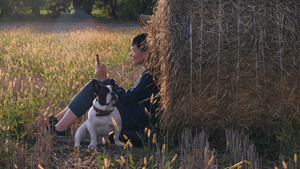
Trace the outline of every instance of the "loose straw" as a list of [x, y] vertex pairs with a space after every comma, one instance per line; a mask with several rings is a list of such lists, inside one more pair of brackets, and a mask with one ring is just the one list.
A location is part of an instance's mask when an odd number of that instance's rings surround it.
[[191, 80], [190, 87], [190, 117], [192, 121], [193, 105], [193, 89], [192, 91], [193, 87], [193, 56], [192, 49], [193, 51], [192, 36], [192, 32], [193, 30], [192, 25], [193, 27], [192, 20], [192, 1], [189, 2], [191, 2], [190, 5], [190, 82]]

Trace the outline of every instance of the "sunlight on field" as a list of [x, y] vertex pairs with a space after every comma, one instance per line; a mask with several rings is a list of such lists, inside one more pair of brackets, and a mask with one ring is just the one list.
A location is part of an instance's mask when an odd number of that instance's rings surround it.
[[[147, 146], [145, 151], [127, 151], [132, 148], [128, 146], [121, 149], [103, 147], [97, 150], [78, 149], [74, 149], [74, 134], [80, 122], [77, 122], [71, 129], [71, 136], [63, 139], [51, 136], [45, 129], [47, 125], [49, 115], [58, 113], [68, 104], [70, 99], [93, 77], [95, 66], [95, 54], [98, 53], [100, 57], [100, 61], [107, 65], [109, 77], [115, 79], [116, 83], [125, 88], [133, 85], [140, 75], [141, 67], [132, 68], [131, 59], [129, 56], [131, 40], [137, 33], [142, 33], [142, 29], [136, 29], [124, 31], [118, 30], [111, 31], [103, 30], [84, 30], [54, 33], [44, 33], [38, 32], [28, 27], [24, 27], [20, 29], [13, 29], [0, 31], [0, 93], [1, 97], [0, 102], [0, 168], [64, 168], [84, 166], [89, 167], [103, 166], [107, 168], [112, 168], [126, 166], [134, 166], [138, 168], [150, 166], [155, 166], [157, 162], [162, 166], [174, 164], [177, 156], [172, 153], [167, 159], [160, 157], [166, 156], [167, 152], [160, 152], [159, 143], [155, 142], [156, 147], [150, 148]], [[154, 158], [153, 153], [159, 154], [158, 158]], [[130, 145], [130, 140], [125, 145]]]
[[[106, 168], [193, 168], [223, 168], [255, 166], [251, 168], [260, 168], [262, 164], [262, 158], [267, 158], [269, 149], [268, 145], [281, 145], [281, 142], [271, 143], [274, 139], [262, 132], [257, 134], [255, 141], [262, 145], [267, 145], [266, 148], [258, 147], [249, 139], [248, 133], [235, 131], [231, 129], [225, 129], [224, 133], [205, 133], [205, 131], [193, 131], [189, 129], [184, 130], [178, 139], [178, 143], [169, 142], [167, 132], [163, 137], [154, 135], [140, 150], [130, 146], [130, 141], [124, 144], [124, 149], [118, 149], [112, 145], [105, 146], [92, 150], [82, 148], [74, 150], [74, 134], [81, 122], [82, 118], [70, 128], [70, 137], [62, 139], [54, 137], [45, 130], [48, 123], [48, 117], [61, 111], [69, 102], [72, 97], [89, 81], [94, 78], [95, 60], [95, 53], [99, 54], [101, 62], [107, 65], [109, 77], [114, 79], [118, 85], [127, 88], [133, 85], [140, 75], [141, 67], [133, 67], [129, 56], [131, 39], [139, 33], [143, 33], [142, 29], [111, 30], [105, 29], [97, 30], [91, 29], [62, 32], [41, 32], [28, 27], [0, 30], [0, 168], [78, 168], [82, 167], [91, 168], [101, 167]], [[296, 168], [300, 165], [297, 159], [298, 153], [281, 153], [278, 161], [269, 163], [275, 166], [288, 166], [288, 168]], [[280, 130], [278, 139], [289, 146], [286, 152], [298, 147], [299, 138], [294, 140], [285, 130]], [[151, 130], [146, 128], [144, 132], [150, 138]], [[241, 160], [246, 155], [252, 160]], [[288, 124], [281, 129], [290, 129]], [[265, 154], [257, 154], [258, 149]], [[272, 155], [273, 160], [276, 155]]]
[[93, 76], [95, 65], [95, 54], [99, 53], [101, 61], [107, 65], [108, 69], [109, 77], [114, 78], [120, 86], [128, 87], [133, 84], [139, 75], [139, 68], [132, 70], [131, 61], [129, 56], [131, 39], [139, 32], [143, 32], [141, 29], [126, 31], [90, 30], [92, 29], [55, 33], [44, 33], [38, 32], [28, 27], [18, 29], [13, 29], [0, 31], [0, 49], [1, 53], [0, 58], [0, 93], [1, 97], [0, 102], [0, 109], [1, 113], [0, 120], [0, 128], [2, 139], [8, 135], [18, 140], [26, 130], [26, 126], [34, 120], [34, 114], [45, 113], [58, 113], [69, 101]]

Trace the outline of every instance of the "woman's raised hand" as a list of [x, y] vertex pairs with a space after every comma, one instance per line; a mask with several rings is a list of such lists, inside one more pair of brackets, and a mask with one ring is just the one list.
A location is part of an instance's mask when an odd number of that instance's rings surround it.
[[96, 66], [94, 74], [95, 78], [96, 78], [102, 82], [108, 79], [107, 74], [107, 70], [105, 65], [103, 64], [97, 63]]

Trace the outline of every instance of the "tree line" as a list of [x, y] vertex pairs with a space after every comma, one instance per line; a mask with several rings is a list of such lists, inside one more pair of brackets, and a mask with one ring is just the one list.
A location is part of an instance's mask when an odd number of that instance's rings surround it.
[[35, 17], [48, 16], [54, 18], [58, 17], [62, 14], [71, 14], [77, 17], [85, 15], [93, 15], [96, 17], [104, 17], [113, 19], [124, 20], [128, 20], [135, 19], [141, 14], [152, 14], [156, 4], [157, 0], [0, 0], [0, 18], [7, 18], [16, 17], [18, 18], [26, 16]]

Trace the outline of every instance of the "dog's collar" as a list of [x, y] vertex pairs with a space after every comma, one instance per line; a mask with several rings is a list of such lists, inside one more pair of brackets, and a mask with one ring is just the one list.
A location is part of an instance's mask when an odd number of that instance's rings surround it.
[[96, 116], [109, 116], [114, 110], [115, 109], [111, 110], [104, 110], [106, 111], [98, 109], [95, 105], [93, 105], [93, 109], [97, 112]]

